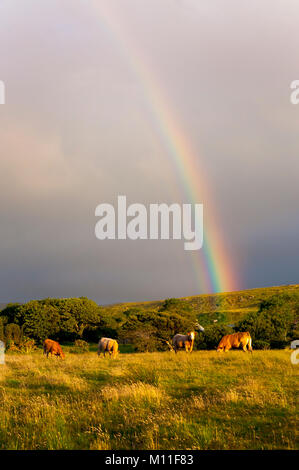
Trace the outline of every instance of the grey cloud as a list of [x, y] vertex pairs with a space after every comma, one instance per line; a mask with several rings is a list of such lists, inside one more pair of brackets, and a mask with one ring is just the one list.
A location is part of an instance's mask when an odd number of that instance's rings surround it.
[[[5, 81], [7, 102], [0, 110], [1, 173], [0, 230], [1, 301], [20, 300], [50, 296], [86, 295], [102, 303], [124, 300], [140, 300], [201, 293], [204, 289], [197, 281], [193, 271], [192, 254], [184, 252], [182, 242], [101, 242], [94, 238], [95, 208], [100, 202], [114, 202], [118, 194], [126, 194], [130, 202], [187, 202], [172, 159], [168, 155], [150, 115], [143, 85], [127, 60], [130, 52], [98, 17], [91, 1], [67, 0], [26, 1], [4, 0], [0, 6], [0, 79]], [[240, 2], [235, 0], [206, 2], [191, 0], [108, 0], [107, 7], [113, 9], [145, 62], [159, 83], [195, 150], [200, 165], [205, 169], [219, 216], [219, 228], [225, 237], [232, 266], [236, 266], [239, 288], [297, 282], [299, 271], [295, 261], [298, 250], [299, 226], [297, 220], [299, 153], [298, 127], [299, 107], [289, 105], [290, 82], [299, 77], [297, 56], [299, 48], [298, 5], [293, 0]], [[209, 197], [202, 191], [202, 198], [209, 209]]]

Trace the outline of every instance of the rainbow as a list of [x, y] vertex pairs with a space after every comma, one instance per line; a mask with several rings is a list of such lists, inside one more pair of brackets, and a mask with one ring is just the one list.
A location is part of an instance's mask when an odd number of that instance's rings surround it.
[[208, 180], [202, 168], [198, 168], [198, 158], [191, 146], [175, 113], [171, 108], [165, 93], [161, 88], [147, 63], [137, 47], [136, 42], [130, 36], [116, 12], [109, 3], [93, 0], [92, 3], [95, 13], [100, 21], [102, 26], [121, 51], [129, 66], [136, 76], [143, 91], [145, 101], [154, 126], [160, 137], [175, 167], [178, 179], [186, 196], [191, 203], [202, 202], [201, 198], [203, 193], [208, 203], [204, 205], [204, 240], [203, 249], [198, 252], [190, 252], [197, 281], [204, 293], [212, 293], [233, 291], [238, 289], [237, 278], [228, 253], [226, 249], [223, 235], [220, 228], [217, 224], [217, 211], [207, 184]]

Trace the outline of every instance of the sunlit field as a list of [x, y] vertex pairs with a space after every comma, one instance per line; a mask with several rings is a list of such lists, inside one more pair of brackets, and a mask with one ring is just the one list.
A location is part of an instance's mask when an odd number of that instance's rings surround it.
[[290, 361], [290, 351], [254, 351], [252, 355], [237, 350], [222, 355], [212, 351], [198, 351], [188, 355], [182, 351], [176, 355], [170, 352], [160, 353], [121, 354], [116, 359], [97, 357], [95, 352], [72, 354], [65, 347], [66, 355], [65, 361], [55, 358], [46, 359], [39, 350], [30, 355], [6, 354], [6, 365], [0, 365], [0, 449], [7, 449], [233, 449], [296, 449], [297, 406], [299, 365], [292, 365]]

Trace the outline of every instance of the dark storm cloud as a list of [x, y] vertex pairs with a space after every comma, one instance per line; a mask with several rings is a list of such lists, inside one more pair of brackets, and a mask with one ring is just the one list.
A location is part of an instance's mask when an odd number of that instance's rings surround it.
[[[201, 293], [192, 268], [192, 254], [184, 251], [182, 242], [119, 241], [101, 242], [94, 237], [95, 207], [102, 202], [115, 202], [118, 194], [126, 194], [130, 202], [187, 202], [176, 178], [176, 171], [149, 117], [142, 85], [123, 53], [123, 46], [100, 21], [90, 1], [28, 1], [3, 0], [0, 7], [0, 78], [6, 84], [6, 104], [0, 107], [1, 189], [0, 213], [1, 217], [1, 301], [20, 300], [50, 296], [86, 295], [100, 302], [159, 298]], [[299, 108], [290, 104], [290, 82], [299, 77], [298, 61], [299, 39], [297, 1], [210, 2], [157, 0], [115, 0], [107, 3], [113, 7], [167, 95], [196, 151], [201, 164], [206, 170], [219, 214], [219, 224], [228, 244], [232, 266], [236, 266], [240, 288], [298, 282], [299, 270], [295, 262], [298, 246], [299, 227], [297, 223], [299, 152], [298, 126]]]

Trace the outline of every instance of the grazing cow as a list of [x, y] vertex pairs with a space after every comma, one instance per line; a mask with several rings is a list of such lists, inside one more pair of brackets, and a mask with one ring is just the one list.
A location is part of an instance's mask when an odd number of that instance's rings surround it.
[[176, 354], [178, 349], [185, 349], [186, 352], [192, 352], [194, 341], [195, 335], [195, 331], [190, 331], [192, 332], [187, 333], [187, 335], [177, 334], [172, 338], [173, 347]]
[[46, 339], [44, 342], [44, 355], [46, 355], [48, 359], [48, 357], [50, 353], [52, 357], [54, 355], [56, 356], [60, 356], [61, 360], [62, 359], [66, 358], [59, 343], [50, 339]]
[[244, 352], [248, 351], [252, 352], [252, 339], [249, 332], [238, 332], [240, 333], [236, 333], [224, 336], [221, 340], [218, 346], [217, 351], [218, 352], [222, 352], [224, 349], [224, 352], [228, 352], [231, 348], [237, 348], [241, 345]]
[[118, 353], [118, 344], [116, 340], [109, 338], [102, 338], [99, 340], [98, 347], [98, 355], [100, 355], [102, 351], [103, 352], [105, 357], [106, 352], [110, 353], [109, 354], [109, 356], [116, 357]]

